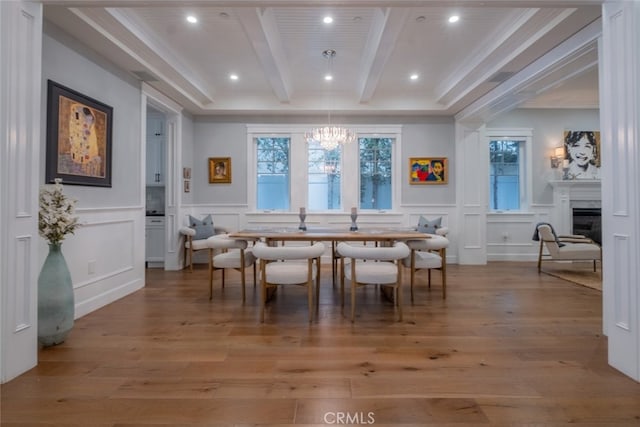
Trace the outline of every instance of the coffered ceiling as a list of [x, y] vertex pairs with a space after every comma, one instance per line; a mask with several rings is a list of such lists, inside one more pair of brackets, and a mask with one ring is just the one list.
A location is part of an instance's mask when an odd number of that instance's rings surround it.
[[[61, 28], [101, 55], [180, 103], [193, 114], [316, 114], [330, 109], [340, 114], [433, 115], [455, 115], [500, 86], [512, 82], [514, 77], [590, 25], [599, 24], [600, 2], [595, 0], [481, 1], [374, 1], [228, 0], [224, 1], [44, 0], [45, 20]], [[555, 107], [598, 108], [597, 50], [595, 41], [589, 41], [572, 58], [509, 90], [510, 104], [538, 108]], [[321, 54], [326, 48], [337, 51], [331, 62]], [[332, 16], [333, 24], [322, 23], [324, 16]], [[459, 16], [458, 23], [447, 22], [451, 15]], [[329, 82], [323, 80], [328, 71], [335, 77]], [[197, 18], [195, 25], [186, 21], [187, 15]]]

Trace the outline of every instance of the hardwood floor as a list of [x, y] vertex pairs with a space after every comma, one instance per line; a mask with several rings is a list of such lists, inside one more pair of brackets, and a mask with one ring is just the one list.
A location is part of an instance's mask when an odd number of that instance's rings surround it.
[[640, 385], [607, 365], [606, 339], [602, 335], [602, 293], [537, 272], [535, 263], [491, 263], [486, 266], [448, 266], [448, 300], [442, 301], [437, 272], [430, 292], [425, 285], [426, 272], [420, 273], [415, 302], [411, 304], [407, 285], [404, 290], [404, 322], [395, 322], [393, 306], [373, 287], [358, 290], [356, 323], [350, 323], [348, 306], [341, 314], [338, 289], [330, 285], [330, 270], [325, 268], [318, 320], [308, 325], [305, 289], [293, 286], [280, 289], [269, 305], [264, 325], [259, 323], [259, 296], [248, 279], [247, 302], [242, 306], [237, 272], [228, 273], [226, 289], [221, 290], [217, 271], [213, 301], [209, 301], [206, 267], [184, 272], [147, 271], [147, 286], [142, 290], [78, 320], [66, 343], [39, 351], [39, 366], [1, 387], [1, 426], [265, 426], [351, 424], [386, 426], [640, 426]]

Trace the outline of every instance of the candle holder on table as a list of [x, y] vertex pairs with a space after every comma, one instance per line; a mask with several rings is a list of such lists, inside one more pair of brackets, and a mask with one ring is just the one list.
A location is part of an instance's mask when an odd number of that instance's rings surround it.
[[299, 216], [300, 222], [298, 229], [304, 231], [308, 230], [307, 229], [305, 222], [306, 216], [306, 209], [304, 208], [300, 208]]
[[350, 231], [357, 231], [358, 229], [357, 222], [356, 224], [357, 216], [357, 210], [356, 208], [352, 208], [350, 217], [352, 222], [350, 227]]

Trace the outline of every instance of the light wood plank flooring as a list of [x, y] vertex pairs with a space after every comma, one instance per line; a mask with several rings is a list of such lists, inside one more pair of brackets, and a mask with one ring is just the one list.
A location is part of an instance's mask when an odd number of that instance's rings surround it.
[[536, 263], [491, 263], [486, 266], [449, 266], [448, 299], [442, 301], [437, 271], [430, 291], [425, 286], [426, 272], [419, 273], [420, 282], [413, 305], [405, 285], [404, 321], [396, 323], [393, 306], [373, 287], [358, 290], [356, 323], [348, 321], [349, 309], [340, 310], [338, 289], [331, 286], [329, 268], [324, 268], [318, 321], [308, 325], [305, 289], [293, 286], [280, 289], [268, 307], [265, 324], [259, 324], [259, 295], [248, 280], [246, 304], [241, 303], [238, 272], [227, 273], [227, 287], [221, 290], [217, 271], [213, 302], [208, 299], [207, 270], [201, 266], [192, 273], [147, 270], [147, 286], [138, 292], [78, 320], [65, 344], [39, 351], [39, 366], [1, 387], [1, 426], [318, 426], [336, 424], [391, 426], [640, 426], [640, 385], [607, 365], [606, 338], [602, 336], [602, 293], [536, 272]]

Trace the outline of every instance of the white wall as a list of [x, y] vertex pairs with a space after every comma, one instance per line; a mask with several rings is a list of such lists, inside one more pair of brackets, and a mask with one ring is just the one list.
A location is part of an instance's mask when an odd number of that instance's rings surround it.
[[[141, 138], [141, 93], [139, 83], [129, 77], [122, 71], [105, 62], [56, 27], [45, 23], [43, 39], [42, 77], [43, 81], [43, 117], [46, 117], [46, 81], [50, 79], [113, 107], [112, 188], [65, 185], [64, 190], [67, 195], [77, 200], [76, 209], [81, 226], [74, 235], [67, 237], [63, 244], [63, 251], [71, 272], [75, 292], [76, 318], [86, 314], [144, 286], [144, 185], [140, 171], [143, 160], [143, 142]], [[44, 184], [46, 131], [43, 126], [41, 154], [40, 182]], [[40, 266], [46, 257], [47, 247], [45, 241], [40, 239]]]

